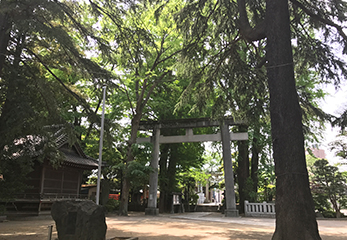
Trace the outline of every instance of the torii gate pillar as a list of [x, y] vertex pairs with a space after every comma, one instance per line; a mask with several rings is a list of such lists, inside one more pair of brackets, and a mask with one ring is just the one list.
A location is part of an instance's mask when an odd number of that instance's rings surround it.
[[226, 123], [222, 123], [220, 127], [221, 131], [222, 144], [223, 152], [224, 176], [225, 180], [225, 204], [226, 202], [225, 215], [227, 217], [237, 217], [239, 216], [239, 212], [236, 208], [236, 202], [234, 186], [234, 176], [232, 166], [231, 152], [229, 127]]
[[[222, 122], [201, 119], [197, 121], [190, 121], [182, 123], [151, 123], [143, 127], [143, 130], [153, 129], [153, 133], [151, 138], [138, 138], [136, 143], [152, 142], [153, 148], [151, 163], [150, 165], [153, 171], [150, 175], [149, 184], [149, 193], [148, 206], [145, 210], [145, 215], [159, 215], [159, 210], [157, 206], [158, 170], [159, 154], [159, 144], [164, 143], [200, 142], [209, 141], [222, 141], [223, 151], [224, 172], [225, 182], [225, 201], [226, 205], [225, 212], [225, 217], [238, 217], [239, 215], [238, 211], [236, 208], [236, 203], [234, 185], [234, 176], [232, 167], [231, 150], [230, 140], [248, 140], [248, 133], [229, 133], [229, 125], [233, 124], [234, 125], [238, 124], [233, 121], [225, 120]], [[220, 133], [211, 134], [193, 135], [193, 127], [211, 127], [214, 126], [219, 126], [221, 130]], [[160, 128], [186, 128], [186, 135], [174, 136], [160, 136]]]
[[157, 207], [157, 199], [158, 177], [158, 172], [159, 150], [159, 146], [160, 128], [156, 126], [153, 130], [153, 134], [151, 138], [151, 141], [153, 145], [152, 157], [150, 165], [154, 172], [150, 173], [149, 185], [150, 185], [149, 189], [148, 208], [145, 209], [145, 215], [159, 215], [159, 210]]

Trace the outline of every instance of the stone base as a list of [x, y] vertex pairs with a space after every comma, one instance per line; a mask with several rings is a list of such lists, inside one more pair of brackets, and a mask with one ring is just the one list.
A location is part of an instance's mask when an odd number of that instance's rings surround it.
[[226, 209], [225, 212], [225, 217], [239, 217], [239, 211], [236, 209]]
[[155, 216], [159, 215], [159, 208], [146, 208], [145, 211], [145, 215], [150, 215]]
[[7, 216], [3, 215], [0, 215], [0, 222], [3, 222], [7, 221]]

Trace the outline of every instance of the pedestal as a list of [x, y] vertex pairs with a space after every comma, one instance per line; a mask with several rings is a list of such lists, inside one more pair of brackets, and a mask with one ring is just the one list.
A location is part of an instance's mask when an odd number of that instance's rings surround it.
[[159, 208], [146, 208], [145, 211], [145, 215], [150, 215], [155, 216], [159, 215]]
[[239, 217], [239, 211], [236, 209], [226, 209], [225, 212], [225, 217]]

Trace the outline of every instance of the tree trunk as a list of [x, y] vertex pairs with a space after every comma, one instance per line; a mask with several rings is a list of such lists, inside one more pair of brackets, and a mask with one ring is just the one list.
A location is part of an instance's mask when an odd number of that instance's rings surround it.
[[169, 148], [169, 144], [163, 144], [161, 147], [161, 151], [159, 163], [160, 168], [159, 169], [159, 187], [160, 191], [159, 204], [159, 212], [161, 213], [166, 212], [165, 204], [167, 201], [168, 193], [168, 189], [167, 184], [168, 186], [167, 175], [167, 165]]
[[278, 0], [276, 1], [268, 0], [266, 12], [267, 22], [266, 37], [267, 35], [267, 56], [268, 64], [267, 68], [268, 82], [270, 93], [270, 105], [271, 121], [275, 169], [277, 179], [276, 184], [276, 229], [272, 239], [275, 240], [301, 240], [321, 239], [318, 232], [317, 222], [315, 218], [314, 205], [310, 190], [305, 158], [303, 129], [302, 128], [302, 116], [295, 85], [293, 61], [290, 31], [290, 24], [288, 6], [288, 0]]
[[[248, 141], [238, 141], [238, 162], [237, 175], [238, 181], [239, 203], [239, 213], [244, 213], [244, 202], [245, 200], [249, 200], [248, 197], [248, 192], [246, 187], [247, 183], [247, 180], [249, 176], [249, 164], [248, 145]], [[239, 132], [247, 132], [247, 127], [241, 126], [239, 128]]]
[[134, 160], [134, 156], [132, 152], [132, 148], [133, 146], [136, 142], [138, 129], [139, 129], [140, 120], [142, 116], [142, 112], [138, 109], [136, 114], [134, 116], [131, 123], [131, 132], [130, 139], [128, 142], [127, 157], [125, 163], [125, 168], [123, 172], [123, 178], [122, 191], [120, 205], [119, 210], [119, 214], [125, 216], [129, 215], [128, 214], [128, 204], [130, 185], [130, 181], [128, 171], [128, 164], [132, 161]]
[[[258, 175], [259, 157], [259, 150], [258, 141], [257, 137], [253, 136], [252, 142], [252, 146], [251, 169], [251, 176], [253, 187], [252, 185], [252, 190], [255, 194], [254, 193], [254, 197], [251, 198], [250, 201], [255, 202], [257, 201], [258, 182]], [[255, 132], [255, 134], [259, 134], [259, 132]]]
[[332, 198], [331, 196], [330, 200], [331, 204], [332, 202], [333, 208], [335, 211], [336, 218], [340, 218], [341, 216], [340, 208], [338, 203], [337, 202], [336, 198]]
[[129, 197], [130, 183], [130, 179], [128, 177], [124, 177], [123, 179], [121, 199], [119, 209], [119, 215], [126, 216], [128, 215], [128, 201]]

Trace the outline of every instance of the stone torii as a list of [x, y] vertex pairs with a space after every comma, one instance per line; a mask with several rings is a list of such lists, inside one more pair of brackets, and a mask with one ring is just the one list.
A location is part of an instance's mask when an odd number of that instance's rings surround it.
[[[183, 120], [161, 121], [144, 121], [140, 122], [139, 130], [153, 130], [152, 137], [146, 138], [138, 138], [137, 143], [151, 142], [153, 145], [152, 157], [150, 166], [155, 170], [150, 174], [149, 187], [149, 193], [148, 206], [145, 210], [145, 215], [159, 215], [159, 210], [157, 206], [158, 170], [159, 152], [159, 145], [165, 143], [201, 142], [210, 141], [222, 141], [224, 170], [226, 206], [225, 211], [225, 217], [238, 217], [239, 215], [238, 211], [236, 208], [236, 203], [234, 187], [234, 182], [232, 165], [230, 141], [235, 140], [239, 141], [248, 140], [248, 132], [243, 132], [237, 133], [229, 132], [229, 126], [244, 125], [246, 124], [241, 121], [237, 122], [231, 119], [226, 119], [219, 121], [215, 121], [207, 119], [181, 119]], [[169, 129], [176, 128], [186, 129], [186, 134], [177, 136], [164, 136], [160, 135], [160, 129]], [[193, 128], [212, 127], [216, 127], [220, 126], [220, 131], [215, 134], [203, 134], [193, 135]]]

